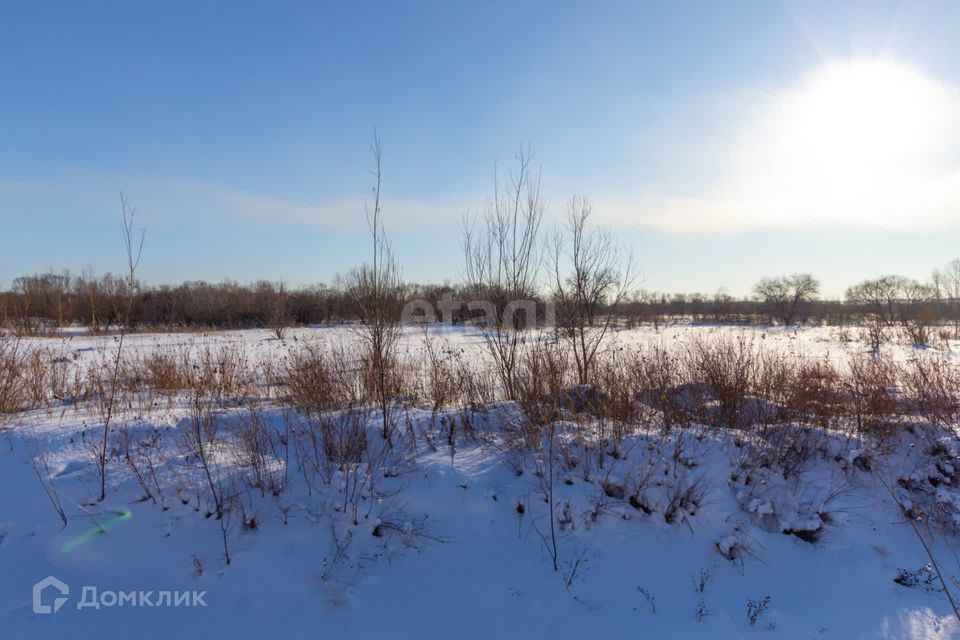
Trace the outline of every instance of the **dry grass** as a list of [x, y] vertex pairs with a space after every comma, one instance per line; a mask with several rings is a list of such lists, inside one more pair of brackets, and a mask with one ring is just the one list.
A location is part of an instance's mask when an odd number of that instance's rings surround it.
[[79, 395], [82, 387], [79, 372], [62, 350], [42, 348], [29, 349], [17, 339], [8, 339], [0, 338], [0, 414], [11, 414], [27, 410], [45, 407], [54, 401], [72, 399]]
[[714, 339], [698, 336], [691, 340], [687, 347], [685, 357], [687, 362], [688, 382], [703, 386], [707, 392], [709, 401], [701, 404], [698, 418], [701, 423], [733, 429], [749, 426], [752, 418], [745, 405], [748, 397], [755, 388], [762, 368], [753, 339], [742, 335], [737, 337], [719, 336]]
[[10, 414], [15, 413], [26, 407], [27, 395], [24, 382], [25, 368], [25, 357], [19, 339], [12, 339], [0, 337], [0, 414]]
[[130, 356], [125, 363], [126, 367], [124, 374], [127, 379], [132, 379], [159, 391], [179, 391], [190, 389], [193, 385], [193, 366], [190, 360], [188, 349], [180, 347], [169, 347], [162, 349], [153, 349], [140, 354]]
[[894, 433], [902, 415], [898, 394], [898, 383], [900, 368], [894, 363], [874, 355], [854, 354], [849, 360], [849, 371], [843, 378], [840, 385], [843, 393], [843, 400], [840, 410], [849, 423], [847, 427], [859, 434], [885, 439]]
[[[451, 439], [476, 432], [478, 415], [497, 408], [498, 403], [516, 407], [524, 419], [521, 438], [533, 446], [542, 427], [563, 420], [579, 425], [588, 441], [615, 445], [638, 428], [655, 428], [664, 433], [694, 424], [737, 430], [765, 429], [783, 424], [803, 424], [884, 439], [913, 417], [949, 430], [960, 423], [960, 369], [941, 352], [915, 352], [903, 365], [870, 353], [852, 355], [846, 367], [835, 367], [827, 360], [769, 350], [758, 338], [745, 334], [738, 337], [699, 336], [677, 345], [636, 348], [615, 346], [597, 355], [593, 386], [575, 386], [569, 346], [557, 341], [528, 341], [515, 368], [514, 404], [508, 397], [493, 367], [484, 366], [465, 352], [427, 338], [423, 347], [383, 364], [390, 420], [399, 424], [412, 406], [427, 407]], [[147, 410], [155, 397], [179, 398], [197, 395], [222, 408], [270, 403], [285, 405], [313, 421], [327, 459], [356, 458], [361, 449], [344, 441], [360, 430], [330, 416], [347, 412], [363, 413], [378, 402], [381, 376], [372, 364], [346, 350], [298, 342], [279, 359], [252, 359], [243, 347], [231, 344], [208, 346], [181, 345], [126, 352], [123, 357], [119, 406]], [[28, 349], [15, 337], [0, 339], [0, 413], [9, 414], [62, 402], [91, 407], [95, 415], [102, 415], [113, 365], [112, 356], [105, 351], [81, 368], [62, 352], [43, 348]]]
[[901, 371], [901, 375], [906, 407], [913, 413], [922, 416], [927, 422], [950, 430], [957, 425], [960, 418], [960, 371], [943, 352], [927, 355], [919, 353], [911, 357]]

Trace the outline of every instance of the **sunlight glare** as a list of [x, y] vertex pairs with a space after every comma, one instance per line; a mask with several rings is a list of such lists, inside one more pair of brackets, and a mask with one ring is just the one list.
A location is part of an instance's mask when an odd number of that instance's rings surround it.
[[[778, 216], [781, 223], [794, 224], [815, 220], [889, 226], [900, 226], [895, 218], [911, 214], [909, 208], [917, 205], [953, 184], [939, 184], [936, 177], [955, 146], [958, 121], [957, 100], [952, 93], [916, 69], [894, 62], [875, 59], [830, 63], [808, 75], [802, 84], [775, 100], [764, 121], [756, 127], [738, 157], [742, 189], [752, 194], [757, 216]], [[764, 203], [782, 203], [776, 207], [766, 207]]]

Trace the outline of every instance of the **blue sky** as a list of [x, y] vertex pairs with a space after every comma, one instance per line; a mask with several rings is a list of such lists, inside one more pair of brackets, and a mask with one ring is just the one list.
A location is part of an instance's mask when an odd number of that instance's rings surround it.
[[124, 189], [148, 230], [141, 275], [150, 284], [191, 279], [283, 280], [294, 285], [329, 280], [365, 258], [364, 203], [371, 186], [369, 144], [375, 126], [384, 144], [384, 221], [408, 280], [456, 280], [461, 271], [459, 224], [464, 212], [481, 212], [492, 187], [494, 161], [507, 169], [519, 144], [529, 144], [542, 171], [550, 225], [562, 219], [566, 200], [576, 192], [593, 198], [595, 219], [635, 249], [646, 289], [743, 293], [762, 275], [811, 270], [833, 295], [858, 279], [892, 271], [925, 278], [931, 269], [960, 255], [960, 138], [950, 125], [960, 120], [960, 5], [955, 3], [873, 2], [251, 2], [79, 3], [9, 2], [0, 3], [0, 286], [18, 275], [54, 268], [120, 270], [119, 191]]

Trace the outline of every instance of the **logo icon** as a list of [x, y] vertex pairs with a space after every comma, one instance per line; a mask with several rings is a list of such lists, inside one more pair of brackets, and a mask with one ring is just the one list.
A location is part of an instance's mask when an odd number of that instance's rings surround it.
[[[66, 602], [70, 591], [68, 585], [53, 576], [48, 576], [33, 586], [33, 612], [37, 614], [51, 614], [57, 612]], [[43, 595], [44, 591], [51, 587], [60, 593], [60, 597], [55, 597], [52, 605], [43, 603]]]

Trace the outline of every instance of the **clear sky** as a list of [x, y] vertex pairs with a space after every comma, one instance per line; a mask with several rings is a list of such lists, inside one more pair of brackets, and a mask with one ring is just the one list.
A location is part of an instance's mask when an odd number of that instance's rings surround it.
[[566, 201], [575, 193], [591, 196], [596, 219], [633, 247], [649, 290], [746, 293], [759, 276], [810, 270], [831, 295], [857, 280], [892, 271], [919, 278], [960, 253], [960, 2], [615, 2], [465, 2], [18, 2], [0, 1], [0, 287], [22, 274], [52, 269], [122, 270], [119, 190], [138, 206], [147, 238], [140, 276], [151, 284], [199, 279], [280, 280], [296, 285], [328, 280], [366, 258], [364, 204], [371, 187], [369, 146], [375, 126], [384, 144], [384, 221], [407, 280], [442, 282], [461, 276], [460, 221], [465, 212], [481, 212], [492, 187], [494, 162], [508, 168], [519, 145], [528, 143], [542, 172], [550, 224], [563, 217]]

